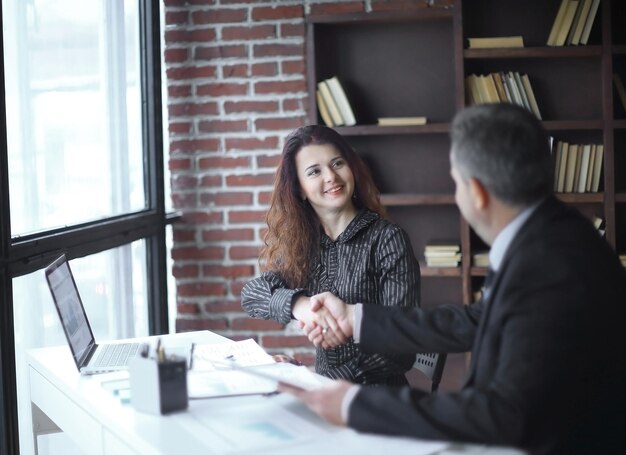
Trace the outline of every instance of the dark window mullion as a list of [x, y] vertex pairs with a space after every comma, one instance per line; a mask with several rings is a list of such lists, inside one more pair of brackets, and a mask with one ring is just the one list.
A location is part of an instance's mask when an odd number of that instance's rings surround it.
[[141, 74], [142, 79], [143, 137], [144, 146], [148, 152], [146, 166], [146, 192], [148, 207], [155, 210], [162, 219], [159, 232], [147, 241], [148, 300], [149, 330], [151, 334], [159, 334], [168, 332], [167, 283], [167, 270], [165, 232], [166, 219], [164, 197], [164, 168], [161, 81], [160, 16], [159, 3], [148, 0], [141, 0], [140, 6]]
[[8, 266], [13, 277], [27, 274], [47, 266], [62, 252], [66, 253], [69, 258], [83, 257], [128, 244], [136, 240], [157, 235], [162, 229], [163, 218], [153, 213], [146, 215], [136, 216], [99, 223], [92, 223], [88, 226], [83, 226], [40, 235], [23, 242], [15, 243], [12, 248]]
[[[8, 268], [0, 264], [0, 454], [19, 454], [17, 395], [15, 352], [12, 295], [12, 281]], [[11, 219], [9, 211], [7, 133], [4, 67], [4, 53], [3, 34], [0, 33], [0, 184], [0, 259], [7, 257], [9, 253], [11, 233], [10, 225]], [[4, 29], [3, 24], [2, 8], [0, 8], [0, 31]]]

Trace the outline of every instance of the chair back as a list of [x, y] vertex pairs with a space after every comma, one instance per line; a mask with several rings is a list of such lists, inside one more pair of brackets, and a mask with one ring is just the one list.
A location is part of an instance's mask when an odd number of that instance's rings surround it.
[[428, 353], [421, 353], [416, 355], [416, 360], [412, 368], [419, 370], [427, 377], [431, 380], [431, 391], [433, 392], [437, 390], [442, 377], [442, 375], [446, 360], [446, 354]]

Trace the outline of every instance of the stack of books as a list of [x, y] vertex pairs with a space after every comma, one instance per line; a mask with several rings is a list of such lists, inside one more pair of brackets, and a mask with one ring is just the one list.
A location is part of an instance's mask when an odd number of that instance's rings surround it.
[[317, 87], [316, 98], [320, 115], [325, 124], [330, 127], [339, 126], [352, 126], [356, 124], [356, 120], [353, 112], [344, 90], [338, 78], [334, 77], [318, 82]]
[[427, 267], [458, 267], [461, 260], [460, 245], [452, 242], [443, 241], [435, 241], [437, 242], [432, 242], [426, 245], [424, 255]]
[[506, 48], [524, 48], [523, 36], [516, 35], [518, 36], [506, 36], [490, 37], [472, 38], [468, 38], [469, 48], [474, 49]]
[[553, 152], [555, 156], [554, 183], [554, 191], [560, 193], [575, 193], [598, 192], [602, 170], [603, 160], [603, 144], [570, 144], [566, 142], [558, 141]]
[[472, 258], [473, 260], [473, 265], [477, 267], [489, 267], [489, 251], [481, 251], [473, 254]]
[[587, 44], [588, 40], [599, 6], [600, 0], [562, 0], [548, 38], [547, 45], [552, 46]]
[[510, 103], [519, 105], [527, 109], [532, 112], [541, 120], [541, 115], [538, 106], [528, 75], [510, 71], [508, 72], [502, 71], [485, 75], [479, 75], [471, 74], [466, 77], [465, 81], [467, 97], [467, 101], [469, 105], [486, 103]]

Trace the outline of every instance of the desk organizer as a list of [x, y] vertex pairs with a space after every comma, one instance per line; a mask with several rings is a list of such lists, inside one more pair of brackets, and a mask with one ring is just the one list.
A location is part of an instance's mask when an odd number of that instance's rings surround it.
[[130, 363], [130, 374], [131, 404], [137, 411], [155, 414], [166, 414], [188, 408], [187, 375], [186, 361], [183, 357], [174, 356], [158, 361], [152, 358], [137, 356]]

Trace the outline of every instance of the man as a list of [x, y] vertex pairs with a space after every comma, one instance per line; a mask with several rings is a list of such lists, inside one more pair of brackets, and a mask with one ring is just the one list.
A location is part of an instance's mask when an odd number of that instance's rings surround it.
[[[342, 337], [353, 336], [365, 353], [472, 352], [471, 366], [461, 391], [429, 393], [404, 387], [360, 387], [340, 380], [330, 386], [306, 393], [281, 384], [281, 389], [302, 398], [309, 407], [328, 420], [364, 432], [522, 447], [532, 454], [626, 453], [626, 342], [622, 334], [626, 325], [626, 275], [614, 252], [577, 210], [558, 201], [552, 194], [553, 167], [546, 135], [537, 119], [529, 112], [509, 103], [474, 106], [456, 115], [451, 128], [451, 174], [456, 186], [455, 202], [476, 233], [491, 246], [490, 263], [495, 274], [482, 300], [468, 306], [444, 305], [431, 310], [394, 308], [364, 304], [347, 305], [329, 292], [312, 298], [312, 308], [326, 307], [335, 319], [324, 322], [327, 331], [342, 331]], [[304, 329], [316, 345], [330, 346], [319, 325]]]

